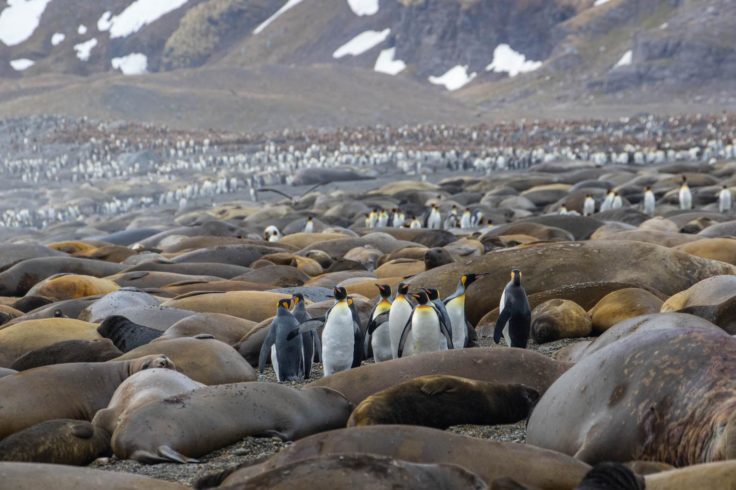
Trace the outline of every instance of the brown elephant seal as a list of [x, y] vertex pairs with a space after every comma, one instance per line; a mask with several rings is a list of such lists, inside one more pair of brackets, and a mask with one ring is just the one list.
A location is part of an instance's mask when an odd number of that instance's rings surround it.
[[426, 271], [454, 262], [453, 258], [448, 251], [443, 248], [432, 248], [425, 251], [423, 257]]
[[308, 386], [323, 386], [332, 388], [342, 393], [356, 406], [369, 396], [420, 376], [433, 375], [441, 375], [456, 376], [486, 382], [523, 384], [542, 394], [570, 365], [560, 363], [540, 354], [528, 350], [508, 348], [492, 349], [466, 349], [442, 351], [366, 365], [311, 382]]
[[235, 344], [247, 334], [253, 330], [258, 323], [229, 315], [216, 313], [202, 313], [192, 315], [179, 321], [167, 329], [160, 338], [164, 339], [186, 337], [193, 337], [200, 334], [210, 334], [216, 339], [231, 345]]
[[736, 277], [729, 275], [720, 275], [707, 278], [676, 294], [667, 299], [661, 307], [661, 312], [667, 312], [678, 311], [688, 307], [699, 306], [714, 305], [719, 304], [730, 299], [736, 295]]
[[213, 276], [225, 279], [230, 279], [236, 276], [249, 272], [250, 268], [238, 265], [221, 263], [215, 263], [205, 262], [199, 263], [193, 262], [177, 263], [161, 260], [146, 261], [129, 267], [119, 272], [138, 272], [142, 271], [153, 272], [161, 272], [199, 276]]
[[356, 407], [347, 423], [348, 427], [385, 424], [415, 425], [446, 429], [454, 425], [474, 424], [479, 425], [493, 425], [514, 423], [526, 418], [539, 397], [538, 392], [523, 385], [484, 382], [454, 376], [440, 375], [430, 375], [416, 378], [399, 384], [370, 396]]
[[624, 464], [611, 462], [603, 462], [595, 465], [585, 476], [575, 490], [645, 490], [645, 481], [643, 476], [637, 474], [630, 468]]
[[43, 421], [62, 418], [90, 420], [98, 410], [106, 407], [118, 386], [129, 376], [139, 371], [156, 367], [174, 369], [174, 365], [166, 356], [154, 355], [127, 361], [110, 361], [102, 363], [73, 363], [39, 367], [0, 379], [0, 399], [4, 400], [0, 408], [0, 439]]
[[731, 264], [736, 264], [736, 241], [732, 238], [706, 238], [677, 246], [675, 249], [693, 255], [708, 259], [717, 260]]
[[16, 490], [35, 490], [39, 489], [70, 490], [96, 490], [103, 488], [110, 490], [130, 490], [135, 489], [158, 490], [185, 490], [189, 488], [179, 484], [128, 473], [100, 470], [70, 466], [35, 463], [10, 463], [0, 463], [0, 481], [9, 488]]
[[259, 474], [296, 462], [320, 456], [355, 453], [367, 453], [386, 456], [405, 461], [426, 464], [450, 464], [457, 465], [479, 476], [492, 488], [497, 480], [510, 478], [530, 487], [554, 490], [569, 490], [579, 483], [590, 468], [587, 464], [565, 455], [527, 445], [508, 442], [499, 442], [459, 435], [440, 430], [416, 426], [392, 425], [386, 426], [351, 427], [317, 434], [295, 442], [261, 463], [234, 471], [223, 480], [222, 486], [237, 485]]
[[736, 358], [732, 354], [736, 346], [736, 339], [720, 330], [711, 328], [683, 327], [637, 332], [583, 358], [553, 384], [536, 406], [528, 422], [527, 443], [572, 455], [586, 462], [652, 460], [679, 466], [736, 458], [736, 447], [731, 443], [736, 433]]
[[94, 340], [72, 340], [64, 341], [31, 351], [18, 358], [10, 367], [15, 370], [22, 371], [37, 367], [55, 364], [82, 362], [104, 362], [122, 355], [121, 351], [115, 347], [109, 339], [98, 339]]
[[576, 338], [589, 336], [592, 331], [592, 320], [586, 311], [579, 305], [573, 301], [561, 299], [553, 299], [537, 305], [532, 311], [531, 333], [535, 342], [539, 344], [550, 342], [565, 338]]
[[45, 279], [36, 284], [29, 290], [27, 294], [33, 296], [40, 296], [48, 298], [54, 301], [58, 301], [107, 294], [117, 290], [121, 287], [116, 283], [108, 279], [79, 274], [73, 274], [65, 273], [55, 275]]
[[[539, 292], [587, 282], [593, 277], [599, 282], [615, 282], [633, 284], [643, 289], [656, 289], [667, 295], [681, 291], [701, 280], [718, 274], [736, 274], [736, 267], [720, 262], [704, 259], [656, 245], [638, 242], [601, 240], [597, 241], [562, 243], [545, 243], [519, 248], [497, 250], [480, 257], [471, 257], [459, 263], [448, 264], [420, 274], [408, 281], [412, 288], [437, 288], [443, 298], [454, 292], [461, 275], [471, 271], [477, 274], [488, 273], [469, 288], [466, 295], [466, 316], [473, 326], [487, 313], [497, 306], [508, 279], [508, 270], [524, 265], [524, 288], [529, 296]], [[614, 268], [611, 263], [626, 264]], [[582, 304], [574, 298], [564, 297]]]
[[254, 368], [231, 346], [212, 338], [194, 338], [185, 337], [179, 338], [158, 340], [131, 350], [116, 360], [128, 360], [148, 355], [159, 354], [164, 355], [171, 359], [179, 371], [196, 381], [209, 385], [254, 381], [258, 378]]
[[262, 321], [272, 316], [275, 305], [282, 299], [290, 299], [289, 295], [275, 293], [263, 291], [235, 291], [231, 292], [205, 293], [198, 294], [194, 293], [165, 301], [162, 306], [204, 313], [218, 313], [227, 314], [256, 322]]
[[412, 463], [388, 457], [369, 454], [343, 454], [331, 455], [295, 462], [255, 476], [242, 483], [238, 488], [267, 488], [273, 490], [290, 490], [296, 488], [368, 488], [372, 490], [393, 490], [400, 488], [405, 490], [444, 489], [461, 488], [471, 490], [482, 490], [490, 488], [481, 478], [457, 465], [439, 464], [422, 464]]
[[25, 260], [14, 265], [0, 274], [0, 296], [23, 296], [37, 283], [56, 274], [67, 273], [88, 275], [96, 277], [105, 277], [119, 272], [123, 269], [121, 265], [98, 260], [68, 257], [44, 257]]
[[653, 294], [643, 289], [637, 288], [626, 288], [611, 293], [602, 298], [589, 312], [592, 322], [593, 331], [599, 334], [605, 331], [612, 326], [624, 320], [643, 315], [659, 312], [663, 304], [662, 300]]
[[93, 425], [87, 421], [67, 419], [57, 419], [43, 422], [13, 434], [0, 441], [0, 461], [32, 462], [83, 466], [87, 465], [99, 457], [112, 455], [110, 445], [111, 433]]
[[205, 275], [190, 275], [175, 273], [152, 271], [134, 271], [132, 272], [122, 272], [108, 277], [107, 279], [112, 280], [121, 287], [144, 289], [157, 289], [175, 283], [189, 281], [212, 281], [221, 279], [220, 277]]
[[109, 433], [113, 434], [120, 420], [124, 419], [131, 413], [141, 406], [154, 401], [162, 400], [171, 396], [189, 392], [206, 386], [179, 372], [169, 369], [148, 369], [134, 374], [121, 383], [115, 391], [107, 407], [98, 411], [92, 420], [93, 425], [100, 427]]
[[344, 426], [349, 416], [351, 407], [347, 400], [338, 392], [325, 388], [299, 390], [279, 384], [254, 382], [211, 386], [141, 406], [121, 421], [113, 436], [112, 445], [114, 453], [122, 459], [134, 459], [143, 463], [176, 462], [184, 463], [236, 442], [247, 436], [260, 435], [277, 436], [284, 440], [294, 440], [319, 432]]
[[385, 278], [400, 277], [404, 277], [402, 278], [413, 276], [426, 270], [424, 261], [408, 259], [396, 259], [385, 263], [375, 270], [375, 274], [381, 281]]
[[0, 366], [9, 367], [19, 358], [26, 353], [67, 340], [91, 340], [102, 339], [96, 330], [96, 324], [65, 318], [50, 318], [46, 319], [23, 321], [0, 329]]
[[705, 489], [736, 489], [736, 461], [731, 461], [693, 465], [685, 468], [675, 469], [645, 476], [647, 490], [688, 490], [700, 488]]

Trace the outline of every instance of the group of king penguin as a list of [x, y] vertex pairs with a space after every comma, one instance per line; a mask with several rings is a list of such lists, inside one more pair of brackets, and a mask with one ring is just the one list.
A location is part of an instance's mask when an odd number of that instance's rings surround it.
[[[299, 293], [278, 302], [277, 311], [260, 351], [258, 371], [262, 374], [269, 359], [279, 382], [309, 379], [313, 362], [322, 362], [324, 377], [359, 366], [363, 360], [372, 358], [378, 362], [429, 352], [478, 346], [475, 330], [465, 317], [466, 292], [469, 286], [487, 274], [468, 273], [461, 276], [454, 293], [442, 300], [437, 289], [425, 288], [410, 294], [407, 283], [399, 283], [394, 299], [390, 286], [377, 284], [379, 295], [369, 317], [369, 324], [363, 329], [354, 302], [343, 287], [334, 287], [335, 304], [322, 317], [312, 318], [306, 309], [303, 296]], [[499, 344], [502, 336], [510, 347], [526, 348], [530, 334], [531, 311], [527, 295], [521, 283], [522, 274], [517, 268], [511, 271], [511, 279], [503, 290], [499, 306], [499, 315], [494, 332], [494, 343]]]

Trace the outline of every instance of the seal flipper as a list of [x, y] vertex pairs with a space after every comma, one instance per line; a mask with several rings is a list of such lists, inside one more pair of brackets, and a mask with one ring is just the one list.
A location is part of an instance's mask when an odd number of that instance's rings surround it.
[[158, 447], [158, 453], [168, 461], [173, 461], [184, 464], [191, 463], [199, 463], [200, 461], [196, 459], [187, 457], [176, 451], [169, 446], [163, 445]]
[[456, 385], [452, 383], [449, 383], [447, 379], [441, 378], [436, 378], [434, 379], [428, 380], [423, 383], [420, 389], [421, 392], [429, 396], [434, 396], [443, 393], [450, 393], [456, 391]]
[[263, 432], [263, 436], [270, 437], [276, 437], [280, 439], [285, 442], [293, 440], [293, 436], [289, 436], [289, 435], [283, 432], [281, 432], [275, 429], [270, 429], [272, 430], [267, 430]]

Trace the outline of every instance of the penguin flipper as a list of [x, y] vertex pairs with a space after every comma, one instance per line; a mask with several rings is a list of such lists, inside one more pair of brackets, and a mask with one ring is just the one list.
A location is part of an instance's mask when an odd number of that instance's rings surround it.
[[291, 340], [299, 334], [308, 332], [316, 330], [325, 323], [327, 317], [316, 317], [318, 318], [313, 318], [299, 324], [299, 328], [292, 331], [287, 335], [287, 341]]
[[372, 334], [378, 327], [388, 320], [389, 311], [387, 311], [377, 316], [372, 320], [370, 322], [367, 330], [368, 334]]
[[271, 350], [272, 345], [275, 343], [275, 330], [272, 323], [269, 328], [269, 332], [263, 343], [262, 343], [259, 355], [259, 366], [258, 364], [259, 373], [263, 373], [268, 360], [270, 358]]
[[372, 357], [373, 357], [372, 347], [372, 343], [371, 342], [372, 336], [368, 331], [364, 337], [363, 345], [363, 349], [364, 359], [368, 359]]
[[314, 362], [321, 362], [322, 354], [322, 344], [320, 335], [316, 332], [314, 332], [313, 338], [315, 347], [314, 352]]
[[449, 350], [455, 349], [452, 338], [452, 331], [445, 322], [442, 316], [438, 314], [440, 328], [441, 332], [445, 337], [447, 341], [447, 346]]
[[500, 314], [497, 320], [494, 331], [494, 341], [497, 345], [500, 341], [504, 327], [510, 318], [511, 315], [510, 308], [507, 308], [505, 304], [504, 307]]
[[200, 461], [196, 459], [188, 457], [178, 452], [169, 446], [163, 445], [157, 448], [159, 455], [165, 458], [169, 461], [172, 461], [184, 464], [191, 463], [199, 463]]
[[408, 335], [411, 331], [412, 320], [413, 318], [414, 312], [412, 312], [401, 334], [398, 346], [398, 358], [401, 358], [404, 350], [405, 345]]
[[362, 331], [357, 323], [354, 323], [354, 348], [353, 361], [351, 367], [354, 368], [360, 366], [364, 357], [363, 355], [364, 353], [364, 339]]
[[467, 330], [465, 342], [465, 346], [464, 347], [468, 348], [475, 347], [479, 347], [478, 336], [475, 328], [471, 325], [469, 321], [466, 320], [466, 328]]

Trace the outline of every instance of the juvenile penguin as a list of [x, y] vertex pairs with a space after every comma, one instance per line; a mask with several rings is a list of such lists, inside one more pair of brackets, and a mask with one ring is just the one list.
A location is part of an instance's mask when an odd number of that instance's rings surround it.
[[583, 213], [584, 216], [590, 216], [595, 213], [595, 201], [592, 195], [593, 194], [587, 194], [584, 202]]
[[304, 379], [304, 355], [301, 337], [288, 338], [289, 333], [299, 329], [299, 323], [289, 310], [290, 304], [289, 300], [284, 299], [279, 301], [276, 316], [273, 320], [268, 333], [261, 347], [259, 359], [259, 372], [263, 373], [267, 359], [270, 353], [271, 362], [279, 382], [288, 381], [296, 381]]
[[644, 213], [650, 216], [654, 216], [656, 203], [656, 198], [650, 186], [645, 187], [644, 200], [643, 199], [644, 204]]
[[443, 321], [438, 310], [431, 304], [427, 292], [423, 290], [414, 295], [418, 302], [402, 333], [399, 344], [398, 356], [402, 357], [407, 350], [413, 355], [430, 352], [440, 351], [440, 339], [444, 336], [448, 350], [453, 348], [452, 335], [448, 326]]
[[506, 340], [507, 346], [514, 347], [526, 348], [530, 333], [531, 315], [531, 311], [527, 296], [525, 291], [521, 284], [521, 272], [517, 269], [513, 269], [511, 273], [511, 280], [506, 286], [501, 297], [499, 309], [499, 316], [495, 326], [494, 337], [494, 341], [497, 345], [500, 341], [502, 333]]
[[690, 190], [688, 185], [686, 176], [682, 175], [682, 181], [678, 195], [679, 199], [680, 209], [683, 210], [688, 210], [692, 209], [692, 194]]
[[730, 212], [732, 207], [732, 195], [730, 190], [728, 186], [724, 185], [719, 193], [718, 199], [719, 203], [719, 212], [724, 213]]
[[322, 358], [325, 377], [341, 371], [350, 369], [357, 360], [359, 364], [363, 347], [361, 330], [354, 320], [354, 315], [349, 303], [346, 290], [342, 287], [335, 287], [334, 292], [336, 303], [327, 313], [322, 336]]
[[366, 357], [368, 357], [368, 347], [372, 352], [375, 362], [379, 362], [389, 360], [393, 358], [389, 328], [388, 318], [391, 307], [391, 289], [389, 285], [376, 285], [379, 290], [379, 298], [370, 315], [370, 321], [368, 327], [366, 339]]
[[391, 349], [393, 358], [398, 358], [398, 348], [400, 339], [403, 331], [412, 313], [413, 308], [406, 296], [409, 289], [408, 285], [401, 283], [398, 286], [397, 295], [391, 305], [388, 318]]
[[456, 349], [462, 348], [466, 346], [467, 337], [467, 324], [465, 314], [465, 294], [468, 287], [479, 278], [486, 274], [476, 274], [471, 273], [467, 274], [462, 274], [455, 292], [451, 295], [445, 298], [443, 302], [447, 310], [451, 326], [453, 343]]
[[[312, 364], [316, 356], [318, 357], [321, 350], [321, 345], [319, 335], [314, 331], [302, 332], [302, 337], [304, 357], [304, 371], [305, 379], [309, 378], [311, 374]], [[302, 293], [296, 293], [291, 297], [292, 309], [292, 313], [296, 319], [300, 324], [306, 322], [312, 318], [306, 309]]]

